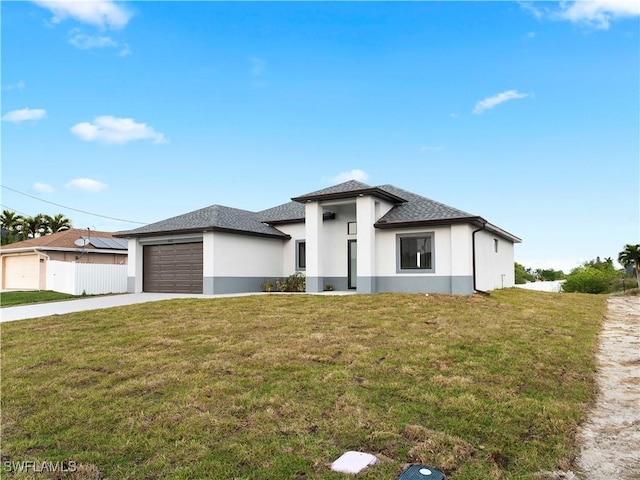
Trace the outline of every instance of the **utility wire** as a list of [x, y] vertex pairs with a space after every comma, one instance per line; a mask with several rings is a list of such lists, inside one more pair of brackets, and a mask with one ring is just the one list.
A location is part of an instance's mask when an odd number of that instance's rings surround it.
[[16, 209], [14, 209], [6, 205], [2, 204], [0, 204], [0, 208], [1, 206], [2, 208], [19, 214], [25, 216], [30, 216], [30, 215]]
[[98, 217], [129, 223], [144, 225], [148, 224], [148, 222], [144, 222], [132, 221], [109, 216], [107, 216], [90, 212], [59, 204], [54, 202], [48, 201], [32, 195], [19, 191], [4, 185], [0, 185], [0, 187], [4, 188], [11, 191], [39, 201], [57, 206], [63, 208], [86, 214]]

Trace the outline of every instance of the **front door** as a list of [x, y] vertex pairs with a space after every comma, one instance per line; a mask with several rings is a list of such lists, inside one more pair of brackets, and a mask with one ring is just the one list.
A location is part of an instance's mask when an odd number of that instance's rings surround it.
[[357, 240], [348, 240], [348, 289], [356, 289], [357, 287], [356, 283], [357, 275]]

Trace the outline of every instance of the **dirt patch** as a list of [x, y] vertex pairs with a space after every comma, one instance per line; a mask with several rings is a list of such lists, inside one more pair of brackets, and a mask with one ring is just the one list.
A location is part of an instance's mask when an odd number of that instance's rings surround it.
[[575, 472], [551, 472], [541, 475], [541, 479], [564, 478], [570, 479], [605, 478], [621, 480], [640, 480], [640, 387], [640, 297], [613, 297], [608, 300], [608, 313], [600, 337], [597, 380], [599, 392], [596, 402], [587, 419], [578, 434], [577, 439], [580, 450], [574, 467]]

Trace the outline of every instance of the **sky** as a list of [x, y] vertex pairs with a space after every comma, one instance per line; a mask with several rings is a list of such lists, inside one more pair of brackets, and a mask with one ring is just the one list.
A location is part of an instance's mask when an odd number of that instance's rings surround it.
[[640, 2], [603, 1], [563, 2], [178, 2], [48, 1], [3, 1], [1, 5], [1, 207], [25, 215], [62, 213], [72, 220], [74, 227], [110, 231], [126, 230], [215, 204], [257, 211], [287, 202], [291, 198], [353, 178], [371, 185], [391, 184], [481, 217], [524, 240], [515, 248], [515, 260], [529, 267], [569, 270], [597, 256], [616, 258], [626, 243], [640, 243]]

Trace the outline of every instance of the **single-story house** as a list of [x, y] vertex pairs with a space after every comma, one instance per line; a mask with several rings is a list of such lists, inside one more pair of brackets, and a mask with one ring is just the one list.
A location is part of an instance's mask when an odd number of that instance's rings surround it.
[[307, 292], [321, 292], [330, 284], [336, 290], [355, 290], [362, 293], [381, 292], [431, 292], [463, 294], [514, 286], [514, 245], [521, 239], [481, 218], [391, 185], [372, 186], [356, 181], [347, 182], [293, 198], [291, 202], [256, 212], [215, 205], [117, 234], [129, 241], [128, 292], [187, 292], [211, 294], [261, 291], [261, 285], [300, 271], [305, 273]]
[[2, 246], [0, 250], [2, 274], [2, 289], [31, 290], [47, 290], [47, 265], [49, 261], [71, 262], [91, 264], [103, 264], [122, 265], [127, 263], [128, 248], [127, 241], [119, 238], [114, 238], [111, 232], [92, 231], [87, 229], [68, 229], [59, 232]]

